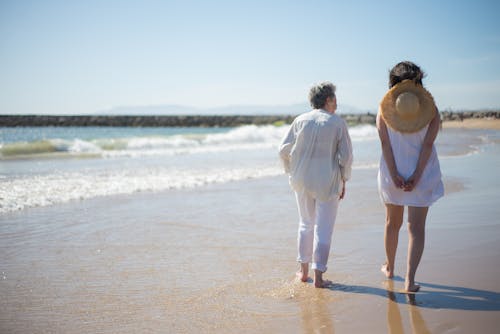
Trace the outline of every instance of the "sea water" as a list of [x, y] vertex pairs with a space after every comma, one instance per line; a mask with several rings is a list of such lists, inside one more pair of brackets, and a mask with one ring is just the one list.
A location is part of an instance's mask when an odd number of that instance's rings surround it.
[[[32, 127], [0, 128], [0, 214], [24, 209], [98, 197], [141, 192], [154, 192], [190, 188], [195, 189], [206, 185], [275, 176], [283, 173], [277, 153], [277, 149], [289, 126], [257, 125], [246, 125], [232, 128], [181, 128], [79, 127]], [[349, 129], [354, 151], [354, 168], [377, 168], [380, 157], [380, 146], [376, 128], [372, 125], [358, 125]], [[473, 152], [487, 141], [487, 137], [477, 137], [457, 131], [448, 131], [438, 137], [438, 153], [443, 156]]]

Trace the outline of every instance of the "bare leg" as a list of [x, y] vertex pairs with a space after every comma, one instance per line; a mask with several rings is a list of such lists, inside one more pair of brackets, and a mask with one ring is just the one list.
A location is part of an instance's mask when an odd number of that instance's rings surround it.
[[385, 227], [384, 240], [386, 256], [386, 262], [382, 266], [381, 271], [385, 274], [387, 278], [392, 278], [394, 275], [394, 267], [395, 259], [398, 243], [399, 231], [402, 225], [403, 221], [404, 206], [394, 205], [390, 204], [386, 204], [386, 223]]
[[314, 270], [314, 286], [317, 288], [326, 288], [332, 284], [332, 282], [328, 280], [324, 280], [322, 276], [323, 272], [322, 272], [319, 270]]
[[308, 278], [309, 263], [300, 263], [300, 269], [296, 274], [299, 279], [303, 282], [307, 282]]
[[407, 271], [405, 282], [405, 289], [409, 292], [416, 292], [420, 289], [419, 285], [415, 284], [415, 275], [423, 253], [425, 241], [425, 225], [428, 207], [409, 207], [408, 216], [408, 224], [409, 237]]

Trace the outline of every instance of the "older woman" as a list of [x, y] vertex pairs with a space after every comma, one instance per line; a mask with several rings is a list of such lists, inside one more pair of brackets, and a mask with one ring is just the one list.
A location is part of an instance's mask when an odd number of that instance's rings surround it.
[[424, 250], [426, 217], [430, 206], [444, 194], [439, 162], [434, 144], [440, 125], [440, 117], [432, 96], [422, 85], [424, 74], [418, 66], [411, 62], [399, 62], [389, 73], [389, 90], [382, 100], [377, 117], [377, 125], [382, 148], [382, 154], [378, 177], [378, 184], [380, 196], [386, 207], [386, 220], [384, 241], [387, 261], [382, 265], [382, 271], [388, 279], [394, 277], [394, 267], [399, 231], [403, 222], [404, 207], [408, 206], [408, 222], [409, 240], [405, 289], [409, 292], [417, 292], [420, 287], [415, 282], [415, 274]]
[[295, 118], [279, 149], [280, 157], [289, 176], [290, 186], [295, 190], [299, 216], [298, 241], [298, 261], [300, 265], [300, 269], [297, 275], [303, 283], [307, 281], [310, 261], [314, 272], [314, 285], [318, 288], [327, 287], [331, 282], [323, 279], [323, 273], [327, 270], [327, 266], [332, 236], [339, 200], [343, 198], [345, 193], [345, 182], [350, 178], [352, 159], [352, 146], [346, 123], [342, 118], [335, 114], [337, 103], [335, 92], [336, 88], [331, 82], [323, 82], [312, 87], [309, 94], [309, 98], [311, 105], [314, 109]]

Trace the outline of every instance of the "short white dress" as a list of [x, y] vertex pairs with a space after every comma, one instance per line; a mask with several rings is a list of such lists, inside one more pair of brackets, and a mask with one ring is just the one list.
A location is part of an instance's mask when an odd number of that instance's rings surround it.
[[[380, 164], [378, 176], [378, 188], [381, 199], [384, 203], [404, 206], [425, 207], [431, 206], [433, 203], [444, 195], [444, 189], [438, 156], [434, 145], [433, 144], [432, 152], [419, 182], [411, 192], [407, 192], [395, 186], [390, 175], [390, 173], [383, 155], [380, 160]], [[388, 133], [398, 172], [402, 177], [406, 179], [412, 175], [416, 167], [423, 142], [427, 132], [428, 126], [415, 133], [401, 133], [394, 130], [387, 126]]]

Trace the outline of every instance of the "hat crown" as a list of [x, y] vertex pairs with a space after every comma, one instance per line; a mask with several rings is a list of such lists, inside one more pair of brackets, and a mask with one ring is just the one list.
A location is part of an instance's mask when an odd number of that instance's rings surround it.
[[419, 113], [420, 105], [419, 99], [416, 94], [407, 91], [399, 94], [395, 102], [396, 111], [401, 118], [409, 120], [417, 118]]

